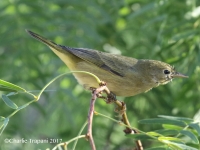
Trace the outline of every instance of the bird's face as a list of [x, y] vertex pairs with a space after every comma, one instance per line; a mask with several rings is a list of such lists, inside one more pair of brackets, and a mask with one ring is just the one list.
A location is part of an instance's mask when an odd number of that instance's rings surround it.
[[156, 75], [157, 80], [158, 84], [166, 84], [171, 81], [172, 81], [173, 77], [173, 73], [174, 75], [176, 73], [174, 67], [167, 65], [169, 66], [163, 66], [160, 68], [158, 68], [158, 71]]
[[176, 77], [184, 78], [188, 77], [176, 71], [174, 67], [169, 65], [169, 64], [158, 61], [155, 61], [150, 67], [152, 73], [151, 73], [153, 76], [153, 78], [158, 85], [161, 84], [166, 84], [171, 81], [172, 81], [173, 78], [178, 78]]

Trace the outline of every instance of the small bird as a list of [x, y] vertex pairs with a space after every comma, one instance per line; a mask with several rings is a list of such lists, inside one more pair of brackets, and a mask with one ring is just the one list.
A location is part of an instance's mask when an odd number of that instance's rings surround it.
[[[125, 96], [125, 97], [137, 95], [137, 94], [149, 91], [151, 89], [160, 85], [166, 84], [174, 78], [180, 77], [181, 78], [185, 78], [189, 77], [175, 71], [175, 68], [166, 63], [157, 60], [139, 59], [124, 56], [120, 55], [112, 54], [90, 49], [84, 48], [72, 48], [67, 46], [63, 46], [55, 43], [31, 31], [26, 30], [30, 35], [45, 44], [50, 47], [50, 48], [68, 67], [72, 71], [86, 71], [92, 73], [98, 77], [103, 81], [105, 81], [107, 86], [111, 92], [118, 96]], [[99, 86], [96, 80], [92, 76], [87, 74], [73, 73], [78, 82], [82, 85], [87, 89], [91, 88], [98, 88]]]

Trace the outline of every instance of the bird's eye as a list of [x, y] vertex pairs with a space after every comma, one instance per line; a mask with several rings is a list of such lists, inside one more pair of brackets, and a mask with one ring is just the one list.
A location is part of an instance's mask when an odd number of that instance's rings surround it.
[[170, 74], [170, 71], [168, 70], [164, 70], [164, 74]]

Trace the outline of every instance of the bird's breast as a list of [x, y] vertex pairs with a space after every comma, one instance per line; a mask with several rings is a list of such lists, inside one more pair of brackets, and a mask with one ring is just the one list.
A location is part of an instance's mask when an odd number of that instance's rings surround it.
[[[153, 86], [152, 84], [144, 82], [144, 81], [142, 78], [142, 76], [132, 73], [132, 74], [127, 70], [129, 73], [125, 74], [125, 76], [124, 77], [118, 76], [117, 75], [110, 72], [102, 69], [91, 63], [84, 61], [80, 61], [76, 66], [76, 70], [80, 70], [85, 71], [92, 73], [98, 77], [101, 80], [106, 82], [109, 89], [111, 91], [117, 95], [118, 96], [131, 96], [150, 90]], [[87, 74], [74, 73], [75, 78], [79, 81], [78, 82], [88, 89], [88, 88], [92, 87], [96, 88], [99, 87], [99, 86], [95, 78]]]

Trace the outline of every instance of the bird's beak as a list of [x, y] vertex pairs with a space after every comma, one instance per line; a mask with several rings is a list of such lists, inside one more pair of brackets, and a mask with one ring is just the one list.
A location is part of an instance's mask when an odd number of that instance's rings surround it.
[[172, 77], [175, 78], [188, 78], [190, 76], [187, 76], [178, 72], [174, 72], [176, 73], [172, 74]]

